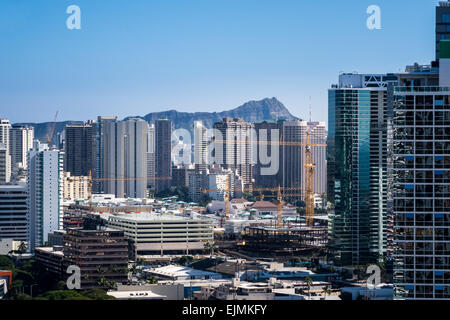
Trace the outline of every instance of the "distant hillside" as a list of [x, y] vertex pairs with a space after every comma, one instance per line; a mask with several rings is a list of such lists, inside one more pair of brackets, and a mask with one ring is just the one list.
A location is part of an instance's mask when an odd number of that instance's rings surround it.
[[[54, 122], [47, 122], [43, 123], [18, 123], [14, 125], [25, 125], [29, 126], [34, 127], [35, 133], [35, 139], [39, 139], [42, 142], [46, 143], [48, 138], [49, 133], [50, 134], [53, 123]], [[52, 138], [52, 144], [56, 144], [57, 140], [57, 133], [63, 132], [64, 129], [67, 124], [69, 124], [84, 123], [81, 121], [65, 121], [61, 122], [57, 122], [55, 126], [55, 129], [54, 134]]]
[[208, 128], [212, 128], [214, 123], [222, 121], [224, 117], [241, 118], [248, 122], [274, 121], [283, 119], [288, 120], [294, 120], [296, 119], [282, 103], [275, 98], [271, 99], [267, 98], [259, 101], [250, 101], [239, 107], [228, 111], [218, 112], [199, 112], [193, 113], [181, 112], [173, 110], [162, 112], [150, 113], [143, 117], [141, 117], [151, 123], [152, 123], [159, 119], [164, 118], [172, 120], [175, 129], [182, 128], [189, 129], [190, 131], [194, 121], [203, 121], [203, 124]]
[[[172, 120], [175, 129], [182, 128], [192, 131], [192, 126], [194, 121], [202, 121], [207, 128], [212, 128], [215, 122], [220, 122], [224, 117], [241, 118], [248, 122], [254, 122], [283, 120], [294, 120], [298, 119], [290, 113], [288, 109], [279, 101], [275, 98], [268, 98], [258, 101], [250, 101], [237, 108], [228, 111], [218, 112], [200, 112], [190, 113], [173, 110], [161, 112], [150, 113], [144, 116], [133, 116], [144, 119], [150, 123], [162, 118], [166, 118]], [[41, 141], [47, 141], [47, 135], [51, 132], [52, 122], [44, 123], [21, 123], [21, 125], [27, 125], [35, 127], [35, 137]], [[56, 143], [56, 137], [58, 132], [62, 132], [67, 124], [81, 123], [79, 121], [66, 121], [57, 123], [55, 129], [55, 133], [53, 137], [53, 143]], [[132, 118], [127, 116], [125, 119]]]

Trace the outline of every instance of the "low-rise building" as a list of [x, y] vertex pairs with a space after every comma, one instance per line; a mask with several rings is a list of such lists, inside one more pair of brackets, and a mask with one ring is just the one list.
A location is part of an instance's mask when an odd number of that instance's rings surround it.
[[218, 273], [211, 272], [194, 269], [188, 267], [172, 265], [162, 267], [143, 270], [144, 274], [157, 277], [158, 279], [175, 281], [180, 280], [207, 280], [211, 279], [213, 280], [217, 280], [223, 277]]
[[89, 197], [89, 176], [71, 176], [70, 172], [64, 172], [63, 186], [64, 186], [63, 196], [65, 200], [88, 199]]
[[213, 241], [213, 225], [211, 220], [203, 218], [194, 214], [186, 215], [177, 214], [149, 213], [140, 213], [118, 214], [103, 214], [102, 218], [107, 219], [108, 226], [124, 231], [125, 235], [130, 239], [133, 244], [135, 255], [174, 254], [191, 254], [197, 252], [203, 252], [205, 249], [205, 243]]
[[75, 265], [81, 268], [81, 289], [102, 288], [108, 288], [128, 281], [128, 243], [123, 231], [109, 228], [102, 228], [98, 230], [72, 229], [68, 229], [64, 237], [64, 258], [66, 265]]
[[50, 273], [54, 274], [58, 279], [62, 279], [64, 274], [64, 254], [62, 246], [56, 246], [52, 247], [39, 247], [34, 249], [36, 262], [45, 270]]

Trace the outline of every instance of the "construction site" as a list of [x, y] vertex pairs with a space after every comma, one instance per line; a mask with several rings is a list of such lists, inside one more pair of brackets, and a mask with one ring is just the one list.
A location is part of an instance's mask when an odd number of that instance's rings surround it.
[[[259, 192], [261, 200], [266, 197], [276, 197], [277, 211], [277, 215], [275, 223], [269, 226], [256, 223], [246, 227], [242, 233], [240, 241], [236, 242], [233, 248], [235, 252], [247, 257], [258, 258], [273, 258], [280, 261], [292, 259], [292, 257], [307, 257], [325, 255], [328, 241], [328, 226], [315, 223], [314, 214], [314, 177], [315, 165], [312, 158], [311, 147], [326, 147], [326, 144], [310, 144], [310, 133], [307, 131], [306, 143], [287, 143], [290, 145], [301, 146], [305, 147], [305, 169], [306, 174], [305, 179], [306, 190], [296, 187], [284, 188], [279, 185], [277, 189], [271, 188], [254, 188], [248, 191]], [[305, 215], [304, 220], [299, 217], [293, 218], [290, 220], [283, 219], [283, 197], [287, 198], [291, 197], [296, 198], [301, 197], [305, 202]], [[226, 223], [230, 218], [230, 194], [229, 190], [224, 190], [225, 206], [224, 214], [222, 218], [222, 225]], [[205, 193], [212, 190], [201, 190]], [[271, 192], [276, 195], [266, 194]], [[280, 144], [286, 144], [280, 140]]]

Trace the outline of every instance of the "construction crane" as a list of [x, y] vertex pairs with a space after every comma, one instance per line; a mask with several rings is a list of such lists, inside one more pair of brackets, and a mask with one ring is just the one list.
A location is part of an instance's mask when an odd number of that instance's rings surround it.
[[311, 133], [307, 132], [307, 138], [305, 154], [305, 171], [306, 175], [305, 179], [306, 191], [305, 198], [306, 208], [305, 221], [308, 226], [313, 226], [314, 210], [314, 179], [315, 165], [313, 162], [311, 149], [310, 138], [310, 134]]
[[225, 204], [225, 213], [224, 220], [222, 225], [224, 225], [226, 220], [230, 219], [229, 218], [230, 204], [230, 190], [229, 181], [229, 177], [227, 174], [226, 183], [226, 187], [224, 196]]
[[[305, 146], [305, 188], [304, 192], [288, 194], [288, 193], [283, 194], [284, 197], [290, 197], [303, 196], [306, 204], [305, 221], [308, 226], [313, 226], [314, 220], [314, 175], [316, 166], [313, 160], [312, 147], [326, 147], [328, 144], [311, 144], [311, 131], [306, 131], [306, 143], [300, 142], [284, 142], [280, 140], [277, 144], [285, 146]], [[278, 185], [278, 189], [270, 188], [253, 189], [253, 191], [278, 191], [277, 195], [278, 213], [278, 227], [282, 226], [282, 221], [280, 217], [282, 216], [281, 195], [281, 188], [285, 191], [294, 190], [299, 190], [303, 191], [302, 188], [293, 187], [289, 188], [282, 188]], [[231, 141], [231, 143], [252, 144], [271, 144], [271, 141], [247, 141], [239, 142]], [[206, 193], [210, 191], [217, 191], [215, 190], [202, 190], [202, 192]], [[221, 142], [227, 143], [226, 140]]]
[[52, 125], [51, 130], [49, 135], [47, 135], [47, 143], [49, 147], [51, 143], [52, 142], [55, 129], [56, 125], [56, 123], [59, 111], [57, 111], [54, 118]]
[[279, 184], [277, 192], [277, 223], [278, 229], [281, 229], [283, 227], [282, 212], [282, 201], [281, 188]]

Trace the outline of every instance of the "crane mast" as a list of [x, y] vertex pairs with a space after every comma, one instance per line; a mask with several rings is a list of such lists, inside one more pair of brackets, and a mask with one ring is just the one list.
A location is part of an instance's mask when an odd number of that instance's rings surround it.
[[305, 198], [306, 208], [306, 224], [309, 226], [313, 226], [314, 208], [314, 178], [315, 164], [313, 163], [312, 154], [310, 139], [310, 134], [311, 133], [307, 132], [307, 138], [305, 154], [306, 188]]

